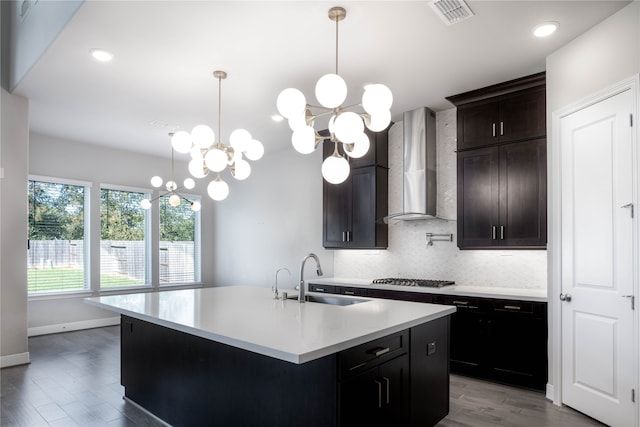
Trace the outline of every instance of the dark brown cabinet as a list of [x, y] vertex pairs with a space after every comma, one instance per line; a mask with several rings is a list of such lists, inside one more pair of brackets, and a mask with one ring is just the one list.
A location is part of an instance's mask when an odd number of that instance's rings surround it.
[[531, 248], [535, 247], [544, 248], [546, 244], [546, 139], [538, 139], [492, 147], [458, 152], [458, 245], [461, 249], [470, 248]]
[[[323, 181], [323, 247], [331, 249], [377, 249], [386, 248], [388, 243], [387, 226], [381, 219], [388, 214], [388, 204], [387, 131], [375, 134], [370, 134], [371, 147], [367, 155], [359, 159], [350, 159], [351, 171], [349, 178], [343, 183], [335, 185]], [[333, 144], [325, 142], [323, 149], [325, 158], [333, 153]]]
[[457, 106], [458, 158], [457, 166], [458, 196], [457, 203], [458, 245], [459, 249], [492, 249], [545, 248], [547, 239], [546, 196], [546, 137], [545, 74], [541, 73], [446, 98]]
[[[451, 372], [538, 390], [544, 390], [547, 380], [547, 303], [541, 302], [437, 294], [383, 289], [361, 288], [364, 296], [428, 303], [451, 305], [456, 306], [457, 310], [450, 318], [449, 359]], [[331, 292], [339, 294], [352, 287], [332, 285]], [[438, 383], [435, 371], [428, 380], [430, 384]], [[412, 359], [412, 375], [417, 371]], [[432, 336], [419, 342], [432, 341]]]
[[457, 117], [458, 149], [468, 149], [529, 138], [545, 137], [546, 131], [545, 87], [543, 86], [535, 89], [499, 97], [498, 100], [484, 101], [461, 105], [458, 109]]

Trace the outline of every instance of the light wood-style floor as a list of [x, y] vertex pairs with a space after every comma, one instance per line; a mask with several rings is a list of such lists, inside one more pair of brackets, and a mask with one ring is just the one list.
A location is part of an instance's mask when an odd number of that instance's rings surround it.
[[[7, 368], [0, 370], [1, 395], [0, 426], [7, 427], [19, 426], [24, 427], [54, 426], [58, 427], [157, 426], [163, 425], [121, 398], [124, 392], [119, 380], [119, 327], [108, 327], [67, 333], [34, 337], [28, 339], [32, 364]], [[539, 393], [452, 375], [450, 415], [438, 424], [439, 427], [456, 427], [460, 426], [479, 427], [511, 426], [534, 427], [556, 426], [569, 427], [603, 425], [569, 408], [562, 408], [555, 406]]]

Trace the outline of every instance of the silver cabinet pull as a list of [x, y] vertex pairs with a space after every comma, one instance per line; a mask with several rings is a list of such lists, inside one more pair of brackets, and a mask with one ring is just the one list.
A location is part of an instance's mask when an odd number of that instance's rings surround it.
[[570, 302], [572, 298], [572, 296], [571, 295], [567, 293], [568, 294], [561, 293], [559, 297], [560, 300], [563, 301]]
[[381, 409], [382, 407], [382, 384], [378, 379], [374, 380], [375, 383], [378, 387], [378, 408]]
[[388, 347], [383, 348], [379, 347], [380, 348], [376, 348], [370, 351], [370, 353], [376, 355], [374, 356], [378, 357], [387, 353], [390, 351], [390, 348]]
[[455, 305], [460, 305], [464, 306], [468, 305], [468, 301], [462, 301], [454, 300], [453, 303]]
[[355, 295], [355, 292], [351, 291], [345, 291], [345, 294], [348, 295]]
[[501, 120], [500, 125], [500, 135], [503, 136], [504, 134], [504, 124]]
[[503, 240], [504, 240], [504, 230], [505, 228], [502, 224], [500, 227], [500, 239]]
[[497, 228], [496, 226], [492, 226], [492, 240], [496, 240], [497, 238]]
[[386, 404], [389, 405], [390, 401], [390, 382], [389, 378], [385, 377], [382, 377], [383, 381], [385, 382], [386, 388]]
[[520, 310], [521, 308], [522, 307], [511, 305], [506, 305], [505, 304], [504, 309], [513, 310]]
[[346, 234], [347, 236], [347, 242], [350, 242], [352, 240], [351, 237], [351, 232], [349, 231], [348, 230]]
[[347, 239], [346, 234], [348, 232], [344, 231], [342, 233], [342, 241], [344, 242], [348, 241], [345, 239]]

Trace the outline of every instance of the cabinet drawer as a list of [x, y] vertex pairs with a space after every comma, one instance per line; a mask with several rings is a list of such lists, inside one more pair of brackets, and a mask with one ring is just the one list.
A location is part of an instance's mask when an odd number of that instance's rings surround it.
[[508, 312], [523, 313], [532, 314], [534, 311], [534, 306], [532, 302], [512, 300], [493, 300], [493, 310], [499, 312]]
[[328, 293], [336, 293], [336, 287], [333, 285], [326, 285], [309, 283], [308, 288], [309, 292]]
[[347, 350], [340, 352], [338, 356], [339, 364], [340, 377], [345, 378], [358, 373], [392, 359], [407, 352], [409, 347], [409, 334], [407, 330], [374, 340]]
[[367, 296], [367, 289], [360, 288], [354, 287], [346, 287], [338, 286], [337, 285], [336, 290], [339, 294], [353, 296]]
[[444, 296], [442, 299], [442, 304], [447, 305], [455, 305], [458, 309], [479, 310], [484, 309], [485, 303], [479, 298], [463, 296]]

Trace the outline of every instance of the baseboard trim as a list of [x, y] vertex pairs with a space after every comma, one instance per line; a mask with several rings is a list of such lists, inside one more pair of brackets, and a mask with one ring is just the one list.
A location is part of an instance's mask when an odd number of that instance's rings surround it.
[[0, 357], [0, 368], [3, 368], [13, 366], [21, 365], [30, 363], [30, 353], [28, 352], [14, 354]]
[[546, 390], [545, 395], [547, 399], [553, 401], [551, 402], [555, 402], [555, 393], [554, 386], [551, 384], [546, 384]]
[[111, 317], [109, 318], [104, 318], [89, 320], [50, 325], [28, 328], [28, 337], [50, 334], [73, 331], [109, 326], [120, 325], [120, 317]]

